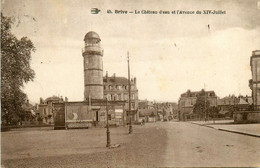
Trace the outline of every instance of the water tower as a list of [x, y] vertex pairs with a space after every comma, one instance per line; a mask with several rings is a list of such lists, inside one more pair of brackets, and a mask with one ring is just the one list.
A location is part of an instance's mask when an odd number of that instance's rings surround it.
[[82, 55], [84, 59], [84, 100], [93, 99], [103, 99], [103, 59], [102, 61], [103, 55], [103, 50], [100, 46], [100, 42], [101, 40], [99, 36], [96, 32], [91, 31], [86, 34], [84, 39], [85, 43], [84, 49], [83, 50]]

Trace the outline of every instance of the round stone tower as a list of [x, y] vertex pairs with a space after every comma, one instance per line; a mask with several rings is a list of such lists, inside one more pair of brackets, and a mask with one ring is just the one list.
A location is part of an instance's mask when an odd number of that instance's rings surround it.
[[96, 32], [91, 31], [86, 34], [84, 39], [85, 43], [85, 47], [84, 47], [82, 55], [84, 59], [84, 87], [85, 85], [84, 94], [84, 100], [91, 99], [103, 99], [103, 63], [102, 59], [103, 55], [103, 50], [100, 46], [100, 42], [101, 40], [99, 36]]

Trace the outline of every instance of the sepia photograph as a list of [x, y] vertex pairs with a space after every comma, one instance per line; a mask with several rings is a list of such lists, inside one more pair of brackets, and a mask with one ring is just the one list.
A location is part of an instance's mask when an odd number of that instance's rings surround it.
[[1, 0], [1, 168], [38, 168], [135, 167], [260, 167], [260, 0], [135, 0], [129, 1], [117, 0]]

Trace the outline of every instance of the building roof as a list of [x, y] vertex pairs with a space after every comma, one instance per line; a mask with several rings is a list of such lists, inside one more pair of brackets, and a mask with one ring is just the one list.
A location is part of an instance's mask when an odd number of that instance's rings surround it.
[[239, 101], [238, 105], [248, 105], [249, 103], [244, 100], [245, 99], [240, 98]]
[[52, 101], [61, 100], [61, 98], [57, 96], [51, 96], [53, 97], [49, 97], [45, 99], [46, 103], [48, 101]]
[[[181, 94], [181, 97], [195, 97], [199, 95], [202, 91], [192, 91], [188, 90], [187, 92]], [[211, 96], [216, 96], [215, 92], [213, 91], [205, 91], [205, 93], [209, 93], [213, 95]]]
[[[117, 83], [124, 84], [128, 84], [128, 79], [124, 77], [103, 77], [104, 84], [105, 83]], [[107, 81], [105, 80], [108, 79]]]
[[34, 109], [34, 106], [32, 104], [28, 103], [24, 103], [23, 105], [22, 103], [22, 108], [26, 111], [30, 111]]
[[91, 31], [87, 33], [84, 38], [84, 41], [86, 41], [86, 39], [99, 39], [100, 41], [100, 39], [99, 35], [95, 32], [93, 31]]
[[233, 96], [227, 96], [223, 98], [217, 100], [217, 105], [233, 105], [238, 103], [239, 101], [240, 100], [236, 97], [232, 95]]

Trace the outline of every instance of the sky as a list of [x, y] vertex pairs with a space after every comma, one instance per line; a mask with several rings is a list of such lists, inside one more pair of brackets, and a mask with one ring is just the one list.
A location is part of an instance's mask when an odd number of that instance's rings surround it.
[[[23, 89], [31, 102], [39, 103], [40, 97], [46, 98], [54, 95], [68, 97], [70, 101], [82, 101], [84, 97], [84, 84], [82, 48], [84, 47], [84, 37], [87, 32], [94, 31], [98, 33], [101, 39], [101, 45], [104, 50], [103, 63], [103, 75], [108, 71], [109, 76], [114, 75], [127, 77], [127, 50], [130, 54], [131, 77], [137, 77], [137, 85], [140, 99], [144, 99], [162, 101], [177, 102], [181, 94], [189, 89], [193, 91], [206, 90], [214, 90], [218, 97], [224, 97], [232, 94], [251, 95], [251, 91], [248, 85], [249, 81], [252, 77], [250, 66], [250, 59], [253, 50], [260, 50], [260, 0], [239, 1], [225, 0], [214, 0], [210, 1], [202, 0], [153, 0], [147, 1], [135, 0], [131, 1], [115, 0], [101, 0], [97, 1], [91, 0], [1, 0], [1, 8], [3, 15], [15, 18], [12, 32], [19, 38], [26, 36], [34, 43], [36, 50], [32, 55], [31, 66], [36, 74], [34, 81], [26, 83]], [[115, 10], [138, 11], [146, 10], [153, 11], [158, 11], [158, 14], [115, 14]], [[202, 11], [202, 14], [159, 14], [159, 10], [168, 11], [180, 10], [187, 11]], [[223, 10], [226, 14], [203, 14], [203, 10]], [[91, 8], [97, 8], [102, 11], [98, 14], [91, 14]], [[113, 14], [108, 14], [106, 10], [111, 10]]]

